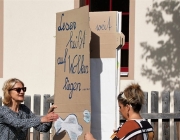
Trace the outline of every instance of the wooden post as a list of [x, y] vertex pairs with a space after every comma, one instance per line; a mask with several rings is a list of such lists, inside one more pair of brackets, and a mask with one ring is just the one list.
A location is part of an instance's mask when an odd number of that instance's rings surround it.
[[[174, 94], [174, 113], [177, 113], [178, 112], [179, 114], [180, 110], [180, 92], [179, 91], [175, 91]], [[174, 119], [174, 140], [179, 140], [180, 138], [180, 119]]]
[[[36, 115], [40, 115], [41, 101], [41, 95], [39, 95], [35, 94], [34, 97], [34, 112]], [[40, 132], [36, 131], [33, 127], [33, 140], [40, 140]]]
[[[148, 92], [144, 92], [144, 103], [141, 110], [141, 113], [148, 113]], [[145, 119], [146, 119], [146, 118], [145, 117]]]
[[[170, 140], [170, 119], [162, 119], [162, 139], [165, 140]], [[168, 92], [163, 92], [162, 95], [162, 113], [170, 113], [170, 93]]]
[[[51, 96], [49, 94], [45, 94], [44, 96], [43, 105], [43, 115], [46, 115], [50, 107], [50, 103], [47, 102], [47, 99]], [[46, 132], [48, 133], [43, 133], [43, 140], [50, 140], [50, 131]]]
[[[25, 95], [24, 102], [25, 105], [30, 109], [31, 109], [31, 96], [27, 95]], [[26, 140], [30, 140], [30, 129], [28, 129], [27, 137]]]
[[[151, 113], [158, 113], [158, 92], [156, 91], [152, 91], [151, 94]], [[154, 140], [158, 140], [158, 119], [153, 119], [152, 118], [151, 123], [154, 129]]]

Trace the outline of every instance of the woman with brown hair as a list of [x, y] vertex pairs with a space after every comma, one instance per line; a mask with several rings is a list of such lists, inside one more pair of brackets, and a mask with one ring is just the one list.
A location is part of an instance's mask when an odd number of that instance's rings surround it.
[[[147, 120], [142, 118], [140, 114], [140, 112], [142, 105], [144, 102], [144, 94], [139, 84], [131, 84], [122, 92], [119, 94], [117, 98], [119, 106], [119, 110], [121, 114], [126, 120], [126, 122], [119, 127], [114, 133], [111, 137], [112, 140], [152, 140], [154, 136], [153, 128]], [[87, 140], [95, 140], [91, 133], [86, 133], [84, 139]]]
[[51, 107], [46, 115], [42, 117], [38, 116], [31, 112], [31, 110], [23, 104], [20, 104], [24, 101], [24, 97], [26, 90], [26, 88], [21, 80], [15, 78], [11, 78], [5, 82], [3, 88], [2, 88], [4, 95], [3, 104], [5, 105], [0, 107], [0, 139], [3, 140], [15, 140], [13, 139], [20, 140], [25, 140], [27, 135], [27, 130], [32, 127], [33, 127], [38, 131], [44, 132], [48, 132], [52, 126], [52, 122], [57, 120], [58, 119], [58, 115], [53, 112], [56, 107], [55, 105]]

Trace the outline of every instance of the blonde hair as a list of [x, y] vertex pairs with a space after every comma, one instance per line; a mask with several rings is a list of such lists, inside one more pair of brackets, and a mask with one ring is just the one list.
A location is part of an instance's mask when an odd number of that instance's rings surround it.
[[24, 88], [24, 83], [20, 80], [16, 78], [12, 78], [6, 81], [5, 82], [2, 89], [4, 94], [3, 104], [7, 106], [11, 105], [12, 103], [11, 97], [9, 93], [12, 88], [13, 88], [16, 83], [21, 83], [23, 86]]
[[126, 87], [124, 91], [119, 94], [117, 100], [118, 98], [118, 102], [120, 102], [124, 105], [128, 104], [132, 105], [133, 109], [135, 112], [139, 112], [141, 109], [142, 105], [144, 102], [144, 93], [141, 88], [139, 84], [132, 83], [132, 84]]

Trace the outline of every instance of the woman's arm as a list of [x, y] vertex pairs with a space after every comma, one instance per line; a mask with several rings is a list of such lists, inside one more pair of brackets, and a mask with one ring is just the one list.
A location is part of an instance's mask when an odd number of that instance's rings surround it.
[[[48, 132], [50, 129], [52, 125], [52, 122], [57, 120], [58, 119], [58, 115], [53, 112], [51, 112], [46, 115], [42, 117], [41, 118], [41, 124], [39, 124], [39, 125], [34, 127], [37, 131], [44, 132]], [[47, 123], [48, 122], [50, 123]]]
[[47, 132], [51, 127], [52, 123], [50, 123], [58, 118], [56, 114], [54, 116], [53, 112], [49, 113], [46, 115], [42, 117], [38, 116], [33, 113], [32, 112], [29, 108], [24, 105], [22, 105], [22, 109], [21, 107], [23, 113], [21, 114], [22, 119], [20, 118], [18, 118], [17, 114], [16, 114], [6, 107], [0, 107], [0, 123], [8, 124], [8, 126], [10, 126], [24, 130], [28, 129], [29, 128], [33, 127], [39, 131]]
[[32, 118], [23, 119], [19, 119], [14, 113], [10, 111], [5, 108], [0, 108], [0, 122], [3, 123], [8, 124], [8, 125], [13, 127], [22, 129], [26, 129], [39, 125], [41, 122], [41, 117], [39, 116], [35, 116]]
[[[58, 119], [58, 115], [53, 112], [55, 108], [57, 108], [56, 104], [55, 106], [54, 104], [53, 107], [52, 105], [48, 111], [48, 114], [42, 117], [41, 118], [41, 123], [37, 126], [33, 127], [38, 131], [43, 132], [47, 132], [51, 129], [52, 125], [52, 122], [57, 120]], [[34, 115], [31, 111], [32, 115], [31, 113], [32, 117]]]

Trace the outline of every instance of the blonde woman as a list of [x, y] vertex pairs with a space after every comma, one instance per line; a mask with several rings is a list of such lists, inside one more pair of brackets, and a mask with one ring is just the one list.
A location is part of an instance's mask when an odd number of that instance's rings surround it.
[[5, 82], [3, 88], [2, 88], [4, 95], [4, 97], [3, 102], [4, 106], [0, 107], [0, 139], [3, 140], [15, 140], [13, 139], [20, 140], [25, 140], [27, 135], [27, 130], [32, 127], [33, 127], [38, 131], [44, 132], [48, 132], [50, 130], [53, 121], [57, 120], [58, 117], [59, 116], [52, 111], [56, 108], [56, 106], [52, 106], [49, 110], [47, 115], [43, 116], [44, 117], [37, 116], [33, 113], [31, 111], [28, 107], [23, 104], [20, 104], [24, 101], [24, 97], [26, 90], [26, 88], [21, 80], [15, 78], [11, 78]]
[[[118, 95], [117, 99], [119, 104], [119, 110], [121, 114], [126, 120], [126, 122], [117, 129], [111, 137], [112, 140], [152, 140], [154, 136], [153, 128], [147, 120], [141, 117], [140, 112], [142, 105], [144, 102], [144, 94], [142, 90], [141, 89], [140, 85], [136, 84], [131, 84], [122, 92]], [[86, 133], [84, 137], [85, 140], [95, 140], [95, 139], [91, 133]]]

